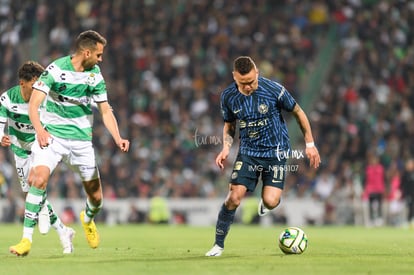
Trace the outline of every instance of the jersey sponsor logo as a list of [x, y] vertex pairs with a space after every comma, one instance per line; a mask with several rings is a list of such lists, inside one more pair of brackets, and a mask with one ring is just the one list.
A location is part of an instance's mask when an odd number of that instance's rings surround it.
[[67, 80], [66, 79], [66, 73], [62, 73], [60, 76], [60, 79], [63, 81]]
[[19, 122], [15, 122], [16, 129], [17, 127], [20, 130], [24, 129], [27, 130], [31, 131], [35, 129], [34, 128], [31, 124], [27, 124]]
[[65, 97], [61, 95], [58, 96], [59, 101], [63, 102], [68, 100], [70, 98], [66, 97]]
[[257, 131], [249, 131], [248, 134], [249, 137], [252, 138], [258, 138], [259, 136], [259, 132]]
[[243, 120], [240, 120], [240, 128], [253, 127], [257, 127], [266, 126], [268, 123], [268, 118], [263, 119], [254, 121], [247, 122]]
[[61, 92], [67, 89], [67, 86], [64, 84], [62, 84], [58, 89], [59, 92]]

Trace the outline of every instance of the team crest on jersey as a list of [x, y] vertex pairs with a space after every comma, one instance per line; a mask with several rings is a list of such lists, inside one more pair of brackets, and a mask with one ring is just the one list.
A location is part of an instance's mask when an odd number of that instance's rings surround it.
[[94, 73], [90, 73], [90, 74], [87, 79], [86, 82], [87, 85], [94, 85], [95, 81], [95, 75]]
[[268, 112], [268, 106], [265, 104], [260, 104], [258, 107], [258, 111], [262, 114], [264, 114]]

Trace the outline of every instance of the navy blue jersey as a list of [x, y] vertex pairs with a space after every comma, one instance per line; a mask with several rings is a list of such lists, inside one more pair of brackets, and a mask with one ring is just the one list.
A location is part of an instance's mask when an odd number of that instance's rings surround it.
[[229, 122], [239, 121], [240, 143], [239, 153], [250, 156], [259, 157], [278, 157], [278, 152], [290, 150], [290, 147], [287, 126], [282, 116], [282, 110], [291, 112], [295, 106], [296, 102], [289, 92], [280, 84], [276, 82], [263, 77], [259, 77], [258, 82], [258, 89], [249, 96], [244, 95], [239, 92], [235, 82], [234, 82], [222, 92], [221, 99], [221, 109], [224, 121]]

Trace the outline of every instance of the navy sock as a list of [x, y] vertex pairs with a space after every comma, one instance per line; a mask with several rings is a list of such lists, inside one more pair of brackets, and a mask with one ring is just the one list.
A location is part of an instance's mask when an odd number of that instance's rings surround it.
[[233, 223], [235, 215], [236, 209], [234, 210], [228, 210], [225, 206], [224, 204], [223, 204], [220, 211], [218, 215], [218, 219], [216, 225], [215, 244], [216, 244], [221, 247], [224, 248], [224, 241], [232, 223]]

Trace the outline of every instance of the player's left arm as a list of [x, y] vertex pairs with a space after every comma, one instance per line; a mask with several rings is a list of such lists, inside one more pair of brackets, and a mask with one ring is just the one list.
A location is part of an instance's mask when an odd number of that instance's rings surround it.
[[306, 145], [306, 154], [310, 161], [310, 166], [316, 168], [318, 168], [321, 162], [321, 159], [318, 150], [315, 146], [311, 128], [310, 123], [307, 116], [301, 107], [296, 103], [293, 109], [292, 113], [294, 116], [298, 124], [299, 125], [304, 137]]
[[124, 152], [128, 152], [130, 143], [128, 140], [121, 138], [119, 130], [118, 123], [113, 112], [112, 108], [107, 101], [103, 101], [105, 102], [101, 102], [97, 103], [98, 109], [102, 116], [103, 123], [110, 133], [118, 147]]

